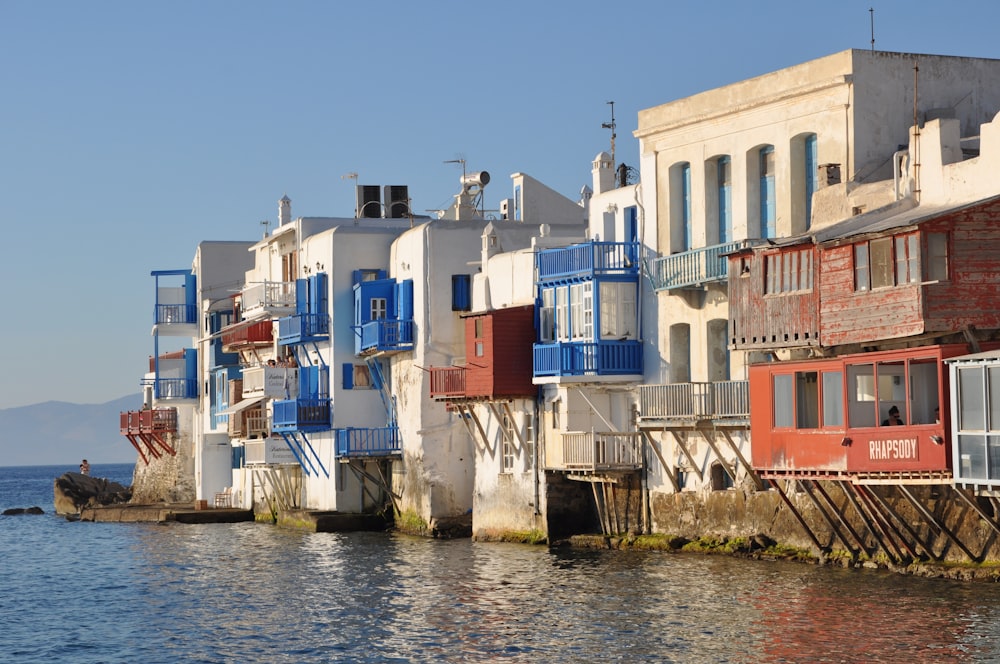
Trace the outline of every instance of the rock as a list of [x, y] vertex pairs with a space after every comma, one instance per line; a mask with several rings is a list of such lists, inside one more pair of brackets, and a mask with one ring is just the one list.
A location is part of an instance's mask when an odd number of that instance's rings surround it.
[[54, 500], [56, 513], [62, 515], [72, 515], [79, 514], [82, 508], [122, 503], [128, 502], [132, 497], [131, 489], [103, 478], [97, 478], [73, 472], [67, 472], [54, 481]]
[[11, 508], [3, 511], [1, 515], [8, 516], [29, 514], [33, 515], [44, 514], [44, 510], [36, 506], [26, 508]]

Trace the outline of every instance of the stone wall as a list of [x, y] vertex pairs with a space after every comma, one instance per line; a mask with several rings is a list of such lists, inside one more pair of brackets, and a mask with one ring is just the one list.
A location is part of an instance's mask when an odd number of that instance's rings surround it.
[[171, 503], [186, 503], [195, 501], [196, 493], [194, 477], [194, 462], [191, 441], [177, 436], [167, 435], [167, 442], [177, 453], [173, 455], [165, 454], [158, 459], [150, 457], [149, 464], [144, 464], [140, 459], [135, 466], [132, 484], [132, 504], [149, 504], [162, 502]]

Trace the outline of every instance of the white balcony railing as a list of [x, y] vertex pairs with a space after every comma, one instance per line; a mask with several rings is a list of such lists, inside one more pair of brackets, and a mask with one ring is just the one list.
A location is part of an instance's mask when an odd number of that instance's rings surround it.
[[629, 432], [568, 432], [562, 434], [556, 440], [557, 449], [547, 455], [547, 467], [552, 469], [585, 471], [632, 470], [642, 468], [642, 434]]
[[242, 394], [243, 399], [260, 396], [276, 399], [290, 399], [297, 398], [299, 385], [298, 376], [298, 369], [293, 367], [281, 367], [259, 366], [257, 367], [245, 367], [242, 373], [243, 377]]

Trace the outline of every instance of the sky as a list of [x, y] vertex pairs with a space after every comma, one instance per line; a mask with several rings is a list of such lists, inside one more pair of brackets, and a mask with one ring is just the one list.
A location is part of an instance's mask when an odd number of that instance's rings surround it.
[[5, 303], [0, 309], [0, 409], [44, 402], [102, 403], [138, 392], [147, 357], [152, 353], [153, 270], [189, 269], [198, 243], [207, 240], [258, 240], [265, 220], [275, 225], [279, 198], [290, 196], [293, 216], [353, 216], [354, 184], [407, 185], [415, 212], [446, 208], [458, 192], [463, 160], [467, 171], [490, 171], [484, 198], [488, 209], [511, 195], [510, 174], [525, 172], [573, 200], [590, 181], [591, 160], [610, 147], [610, 101], [614, 101], [617, 161], [638, 166], [637, 113], [644, 109], [850, 48], [872, 48], [872, 9], [877, 50], [1000, 58], [1000, 3], [991, 0], [791, 2], [560, 1], [448, 2], [173, 0], [169, 2], [0, 0], [0, 187], [3, 233], [0, 267]]

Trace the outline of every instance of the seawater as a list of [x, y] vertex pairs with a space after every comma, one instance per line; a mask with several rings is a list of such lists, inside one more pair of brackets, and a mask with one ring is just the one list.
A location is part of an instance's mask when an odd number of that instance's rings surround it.
[[[53, 515], [52, 482], [71, 467], [0, 468], [0, 508], [41, 506], [47, 514], [0, 517], [0, 662], [142, 662], [485, 662], [990, 662], [1000, 660], [1000, 593], [994, 585], [914, 578], [887, 573], [659, 552], [570, 550], [461, 540], [435, 541], [384, 533], [316, 534], [288, 531], [262, 524], [103, 524], [72, 522]], [[94, 466], [91, 474], [129, 484], [132, 466]]]

